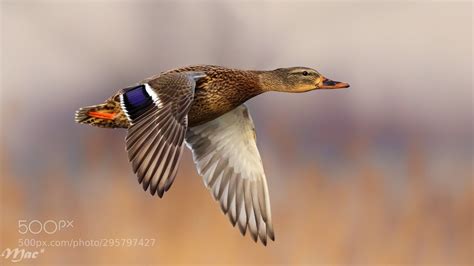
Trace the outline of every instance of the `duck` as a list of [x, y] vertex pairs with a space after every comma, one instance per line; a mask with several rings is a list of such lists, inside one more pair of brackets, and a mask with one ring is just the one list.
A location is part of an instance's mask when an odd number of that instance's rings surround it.
[[127, 128], [125, 144], [131, 166], [144, 190], [162, 197], [170, 188], [177, 174], [184, 146], [191, 150], [195, 166], [205, 185], [233, 225], [238, 227], [243, 237], [248, 230], [252, 239], [266, 246], [268, 239], [275, 241], [275, 235], [272, 221], [269, 192], [261, 157], [257, 148], [255, 126], [245, 101], [269, 91], [300, 93], [322, 89], [341, 89], [350, 87], [348, 83], [336, 81], [327, 78], [314, 69], [307, 67], [278, 68], [273, 70], [243, 70], [212, 65], [196, 65], [169, 70], [145, 79], [131, 86], [121, 89], [102, 104], [79, 108], [75, 114], [75, 122], [105, 128]]

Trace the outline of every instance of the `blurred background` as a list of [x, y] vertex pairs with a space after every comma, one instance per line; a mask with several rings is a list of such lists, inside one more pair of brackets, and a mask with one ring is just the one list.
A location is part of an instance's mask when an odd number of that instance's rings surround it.
[[[43, 240], [121, 238], [156, 238], [155, 247], [66, 247], [46, 248], [44, 254], [27, 263], [50, 264], [192, 264], [196, 263], [243, 264], [431, 264], [448, 265], [473, 263], [474, 187], [473, 183], [472, 2], [391, 1], [385, 2], [335, 1], [90, 1], [1, 1], [1, 238], [1, 250], [17, 247], [20, 238]], [[349, 82], [352, 88], [335, 91], [316, 91], [303, 94], [266, 93], [248, 101], [256, 125], [258, 142], [269, 184], [276, 240], [265, 247], [240, 234], [228, 221], [205, 188], [195, 170], [190, 153], [186, 151], [177, 177], [170, 191], [161, 199], [143, 192], [131, 170], [124, 147], [125, 131], [94, 128], [74, 123], [74, 112], [79, 107], [100, 103], [118, 90], [162, 71], [191, 64], [213, 64], [245, 69], [270, 69], [293, 66], [313, 67], [329, 78]], [[21, 220], [74, 220], [75, 228], [55, 234], [20, 235], [17, 221]]]

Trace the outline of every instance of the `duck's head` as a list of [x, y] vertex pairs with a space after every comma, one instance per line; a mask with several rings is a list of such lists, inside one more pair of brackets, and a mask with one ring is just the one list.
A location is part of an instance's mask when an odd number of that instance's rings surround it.
[[325, 77], [315, 70], [307, 67], [292, 67], [290, 68], [279, 68], [272, 71], [266, 71], [260, 74], [260, 81], [264, 90], [269, 91], [296, 92], [305, 92], [318, 89], [335, 89], [348, 88], [350, 84], [331, 80]]

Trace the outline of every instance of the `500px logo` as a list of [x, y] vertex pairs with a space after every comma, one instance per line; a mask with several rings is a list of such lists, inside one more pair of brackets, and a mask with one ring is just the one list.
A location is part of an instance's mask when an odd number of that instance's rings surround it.
[[28, 234], [26, 233], [37, 234], [43, 233], [49, 234], [53, 234], [57, 232], [66, 230], [67, 229], [74, 228], [73, 220], [61, 220], [48, 220], [44, 221], [34, 220], [18, 220], [18, 232], [21, 234]]

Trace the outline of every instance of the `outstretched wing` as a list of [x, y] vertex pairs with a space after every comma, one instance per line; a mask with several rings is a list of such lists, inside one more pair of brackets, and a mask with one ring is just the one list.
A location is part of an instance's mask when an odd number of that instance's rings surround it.
[[256, 144], [256, 137], [253, 122], [245, 105], [241, 105], [235, 109], [210, 122], [190, 128], [186, 135], [186, 142], [193, 153], [193, 157], [199, 174], [203, 177], [206, 187], [212, 192], [215, 199], [219, 201], [222, 209], [229, 217], [233, 225], [237, 223], [242, 234], [245, 235], [248, 228], [255, 242], [259, 238], [265, 246], [267, 242], [267, 236], [274, 241], [274, 235], [271, 217], [270, 202], [266, 179], [260, 156]]
[[173, 73], [160, 76], [136, 87], [124, 90], [120, 97], [122, 108], [132, 124], [129, 128], [126, 139], [126, 146], [130, 162], [132, 163], [133, 171], [137, 174], [139, 182], [143, 184], [144, 191], [148, 189], [153, 196], [156, 192], [161, 197], [170, 187], [176, 175], [182, 151], [183, 143], [187, 127], [187, 114], [190, 108], [193, 98], [195, 85], [194, 76], [188, 73]]

